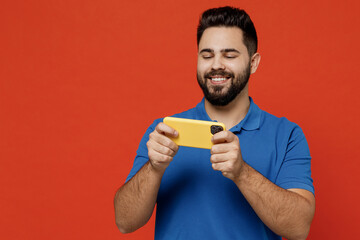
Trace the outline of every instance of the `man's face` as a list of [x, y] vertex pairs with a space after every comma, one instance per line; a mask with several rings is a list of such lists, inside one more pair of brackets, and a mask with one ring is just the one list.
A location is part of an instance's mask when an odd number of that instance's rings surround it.
[[210, 27], [205, 30], [199, 43], [198, 61], [197, 68], [197, 80], [204, 93], [205, 98], [213, 105], [220, 106], [224, 106], [231, 102], [247, 85], [250, 74], [250, 58], [246, 47], [243, 42], [243, 35], [242, 30], [236, 27]]

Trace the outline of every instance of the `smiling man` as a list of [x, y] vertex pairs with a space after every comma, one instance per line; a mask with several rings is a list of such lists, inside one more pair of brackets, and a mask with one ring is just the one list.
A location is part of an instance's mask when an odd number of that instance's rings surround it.
[[115, 198], [115, 212], [117, 227], [124, 233], [132, 232], [144, 225], [150, 218], [157, 203], [155, 239], [280, 239], [284, 236], [288, 239], [306, 239], [313, 218], [315, 207], [314, 189], [312, 184], [309, 147], [300, 127], [284, 118], [278, 118], [261, 110], [248, 95], [249, 76], [256, 72], [261, 57], [257, 50], [257, 36], [253, 23], [245, 11], [230, 6], [206, 10], [201, 17], [197, 32], [198, 48], [197, 79], [205, 98], [194, 108], [182, 113], [176, 114], [176, 117], [223, 122], [228, 130], [220, 132], [214, 135], [212, 140], [214, 144], [211, 150], [183, 147], [179, 148], [170, 138], [179, 135], [176, 131], [163, 123], [161, 119], [156, 120], [149, 128], [141, 141], [133, 167], [125, 183], [117, 192]]

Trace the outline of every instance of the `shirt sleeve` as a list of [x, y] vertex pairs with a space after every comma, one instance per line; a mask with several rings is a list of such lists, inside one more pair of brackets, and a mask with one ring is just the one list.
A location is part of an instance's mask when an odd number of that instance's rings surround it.
[[297, 188], [308, 190], [314, 194], [314, 190], [313, 181], [311, 177], [311, 158], [308, 144], [305, 137], [303, 132], [300, 127], [296, 125], [291, 132], [288, 142], [284, 159], [275, 182], [278, 186], [284, 188], [284, 189]]
[[163, 120], [161, 119], [157, 119], [151, 124], [143, 136], [141, 140], [138, 148], [136, 154], [137, 154], [134, 160], [133, 166], [128, 176], [127, 177], [125, 182], [127, 182], [142, 168], [149, 159], [148, 156], [148, 150], [146, 144], [148, 142], [150, 133], [154, 131], [157, 124]]

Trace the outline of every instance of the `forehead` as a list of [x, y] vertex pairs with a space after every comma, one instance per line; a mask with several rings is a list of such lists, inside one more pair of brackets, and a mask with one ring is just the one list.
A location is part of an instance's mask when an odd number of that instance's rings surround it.
[[243, 33], [241, 29], [237, 27], [210, 27], [205, 30], [200, 40], [199, 45], [199, 52], [202, 49], [207, 48], [211, 49], [215, 51], [228, 48], [233, 48], [238, 50], [247, 51], [246, 47], [243, 42]]

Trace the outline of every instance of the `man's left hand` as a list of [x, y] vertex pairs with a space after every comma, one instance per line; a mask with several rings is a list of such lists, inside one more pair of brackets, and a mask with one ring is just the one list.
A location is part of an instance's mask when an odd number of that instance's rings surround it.
[[222, 131], [217, 133], [212, 137], [212, 141], [214, 144], [211, 149], [211, 156], [210, 160], [212, 164], [212, 168], [215, 170], [221, 171], [224, 176], [234, 181], [240, 177], [241, 172], [242, 168], [245, 163], [242, 158], [239, 140], [236, 135], [229, 131]]

